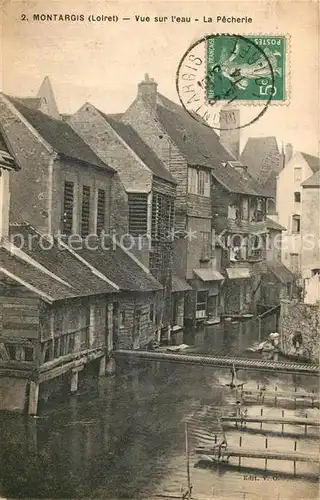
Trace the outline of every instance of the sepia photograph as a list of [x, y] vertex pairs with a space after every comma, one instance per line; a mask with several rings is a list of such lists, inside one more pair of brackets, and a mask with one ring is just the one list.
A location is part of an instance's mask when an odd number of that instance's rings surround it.
[[85, 0], [0, 0], [0, 31], [1, 35], [0, 82], [0, 500], [171, 500], [317, 500], [319, 496], [320, 433], [319, 395], [320, 353], [320, 16], [318, 0], [216, 0], [89, 1]]

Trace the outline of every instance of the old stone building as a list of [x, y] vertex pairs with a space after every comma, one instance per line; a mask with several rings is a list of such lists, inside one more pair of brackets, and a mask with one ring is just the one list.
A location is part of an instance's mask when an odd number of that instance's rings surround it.
[[282, 238], [282, 233], [286, 229], [268, 217], [266, 219], [266, 226], [268, 231], [266, 245], [266, 261], [260, 265], [261, 277], [261, 282], [259, 298], [259, 304], [263, 310], [274, 307], [279, 306], [281, 299], [292, 299], [296, 294], [295, 279], [293, 273], [281, 262]]
[[191, 118], [184, 109], [157, 92], [157, 84], [146, 75], [144, 81], [139, 83], [137, 97], [122, 117], [120, 121], [131, 125], [163, 162], [177, 182], [175, 217], [174, 264], [175, 272], [180, 279], [188, 280], [194, 290], [186, 293], [185, 316], [190, 323], [194, 321], [216, 321], [219, 317], [220, 311], [218, 298], [223, 277], [216, 267], [215, 249], [212, 243], [211, 174], [214, 167], [233, 158], [220, 143], [219, 138], [215, 132]]
[[[23, 369], [26, 361], [21, 356], [28, 356], [27, 362], [39, 366], [48, 362], [54, 377], [74, 369], [73, 365], [65, 365], [67, 355], [74, 361], [79, 355], [88, 360], [95, 356], [92, 351], [88, 359], [86, 350], [93, 349], [101, 359], [117, 345], [137, 348], [149, 342], [159, 329], [158, 318], [162, 308], [162, 285], [154, 278], [146, 267], [117, 240], [108, 236], [112, 222], [112, 185], [113, 169], [99, 159], [67, 123], [24, 105], [18, 100], [1, 95], [0, 101], [1, 128], [5, 143], [21, 169], [12, 179], [10, 203], [12, 225], [8, 240], [1, 250], [3, 263], [2, 272], [6, 279], [2, 281], [2, 306], [13, 311], [13, 320], [1, 326], [12, 349], [3, 349], [2, 365]], [[32, 387], [32, 405], [36, 404], [39, 385], [44, 379], [40, 377]], [[17, 315], [20, 307], [26, 317]], [[1, 203], [7, 209], [7, 221], [9, 203]], [[27, 309], [33, 310], [28, 316]], [[28, 348], [25, 354], [22, 347]]]
[[[176, 182], [170, 172], [164, 164], [134, 130], [120, 121], [121, 116], [107, 115], [87, 102], [73, 115], [67, 120], [70, 124], [90, 146], [101, 159], [106, 162], [116, 171], [123, 186], [123, 221], [127, 214], [127, 233], [133, 242], [131, 250], [161, 283], [164, 290], [164, 309], [161, 313], [159, 321], [164, 329], [183, 325], [183, 319], [179, 321], [179, 325], [174, 324], [176, 317], [171, 312], [178, 307], [183, 308], [183, 298], [181, 294], [174, 296], [174, 305], [172, 293], [176, 293], [172, 285], [172, 247], [174, 220], [174, 209], [176, 190]], [[188, 290], [188, 283], [183, 286]]]
[[266, 209], [268, 194], [249, 174], [246, 167], [239, 162], [232, 161], [228, 164], [215, 167], [212, 172], [212, 202], [213, 225], [216, 232], [217, 240], [221, 255], [221, 270], [226, 279], [223, 285], [222, 297], [224, 314], [234, 316], [245, 314], [254, 313], [259, 296], [261, 279], [260, 264], [266, 261], [266, 242], [267, 236]]

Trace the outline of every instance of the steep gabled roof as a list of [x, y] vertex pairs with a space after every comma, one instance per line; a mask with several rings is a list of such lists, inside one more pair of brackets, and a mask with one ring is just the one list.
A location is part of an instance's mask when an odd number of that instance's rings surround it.
[[240, 172], [228, 164], [224, 164], [226, 165], [218, 164], [212, 169], [212, 174], [215, 179], [227, 190], [232, 193], [236, 193], [255, 196], [272, 197], [272, 194], [268, 192], [247, 172]]
[[153, 173], [154, 175], [171, 183], [176, 184], [176, 182], [169, 171], [162, 162], [147, 144], [142, 139], [132, 127], [123, 123], [112, 117], [114, 115], [108, 115], [99, 110], [97, 110], [100, 114], [112, 127], [115, 131], [137, 155]]
[[319, 170], [316, 172], [302, 183], [301, 186], [305, 188], [308, 187], [320, 187], [320, 170]]
[[27, 97], [23, 98], [17, 97], [17, 98], [21, 103], [30, 108], [39, 110], [41, 106], [42, 98], [40, 97]]
[[38, 110], [32, 109], [21, 103], [19, 99], [5, 96], [12, 102], [16, 108], [43, 138], [48, 143], [50, 144], [55, 151], [66, 157], [80, 161], [84, 163], [96, 166], [105, 170], [114, 171], [113, 169], [103, 162], [71, 127], [67, 122], [61, 120], [57, 120]]
[[124, 250], [119, 246], [110, 241], [110, 249], [106, 243], [103, 249], [100, 241], [97, 239], [96, 244], [90, 240], [90, 247], [97, 246], [97, 249], [93, 251], [84, 246], [79, 250], [74, 250], [77, 254], [88, 262], [106, 276], [119, 287], [121, 291], [146, 292], [161, 290], [162, 286], [149, 272], [132, 257], [130, 253]]
[[56, 239], [46, 238], [35, 229], [27, 224], [16, 225], [10, 225], [10, 235], [12, 242], [16, 241], [19, 245], [21, 241], [25, 243], [22, 247], [23, 252], [44, 267], [53, 274], [67, 282], [71, 287], [68, 296], [85, 296], [109, 293], [113, 293], [118, 290], [105, 280], [103, 280], [91, 271], [89, 267], [76, 258], [71, 252], [61, 247]]
[[285, 231], [286, 229], [285, 227], [279, 224], [270, 218], [268, 217], [266, 217], [266, 225], [267, 229], [270, 229], [280, 231]]
[[34, 291], [38, 295], [47, 302], [51, 303], [57, 300], [65, 299], [75, 297], [73, 289], [63, 284], [47, 274], [44, 273], [31, 264], [16, 256], [11, 254], [7, 249], [0, 248], [0, 272], [6, 276]]
[[277, 279], [284, 284], [293, 282], [294, 280], [294, 276], [290, 270], [281, 262], [274, 260], [270, 261], [266, 261], [266, 264], [268, 271], [272, 272]]
[[315, 173], [320, 169], [320, 161], [319, 157], [311, 155], [306, 153], [300, 152], [303, 157], [308, 164], [312, 171]]
[[[217, 164], [234, 159], [225, 149], [221, 144], [218, 136], [214, 130], [206, 126], [194, 119], [181, 107], [172, 103], [171, 108], [158, 105], [156, 114], [160, 123], [184, 156], [189, 165], [201, 166], [212, 168]], [[167, 98], [166, 102], [170, 102]]]
[[248, 138], [247, 142], [241, 154], [240, 158], [242, 163], [247, 166], [249, 171], [254, 178], [258, 180], [264, 185], [275, 171], [277, 175], [281, 169], [281, 160], [276, 137], [271, 136], [269, 137], [252, 137]]

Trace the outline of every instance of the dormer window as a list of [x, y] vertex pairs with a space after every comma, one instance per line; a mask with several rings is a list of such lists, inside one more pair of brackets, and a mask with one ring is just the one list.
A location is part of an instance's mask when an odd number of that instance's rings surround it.
[[209, 171], [190, 167], [188, 169], [188, 191], [189, 193], [207, 197], [210, 197], [210, 176]]

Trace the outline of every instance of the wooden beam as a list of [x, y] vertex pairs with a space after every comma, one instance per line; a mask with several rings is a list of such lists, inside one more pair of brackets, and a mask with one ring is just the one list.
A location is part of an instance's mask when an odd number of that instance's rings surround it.
[[[80, 359], [86, 356], [90, 356], [90, 359], [95, 359], [105, 354], [105, 347], [100, 347], [96, 348], [88, 349], [84, 350], [62, 356], [59, 357], [51, 361], [44, 363], [40, 368], [40, 372], [44, 372], [62, 364], [73, 360]], [[95, 353], [97, 354], [95, 357]]]

